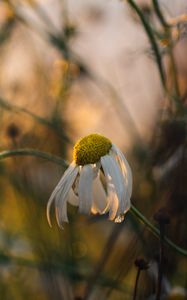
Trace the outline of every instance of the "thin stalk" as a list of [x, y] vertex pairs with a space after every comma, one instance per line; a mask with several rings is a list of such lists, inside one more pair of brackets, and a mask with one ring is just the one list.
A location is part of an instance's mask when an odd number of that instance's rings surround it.
[[158, 278], [157, 285], [156, 300], [160, 300], [162, 287], [163, 270], [164, 266], [164, 244], [165, 228], [165, 224], [161, 224], [160, 222], [159, 226], [160, 224], [160, 250], [159, 263]]
[[164, 17], [160, 8], [160, 6], [157, 0], [152, 0], [153, 6], [157, 15], [158, 19], [159, 17], [160, 23], [164, 26], [162, 27], [167, 27], [169, 26], [167, 22]]
[[[178, 72], [174, 56], [173, 51], [173, 44], [171, 40], [170, 40], [169, 43], [169, 47], [168, 51], [172, 68], [172, 72], [174, 84], [175, 93], [175, 97], [177, 97], [177, 100], [179, 100], [180, 98], [180, 92], [178, 78]], [[178, 106], [180, 105], [181, 106], [179, 101], [177, 101], [176, 100], [176, 99], [174, 99], [175, 101]], [[171, 38], [171, 37], [168, 38], [172, 39]], [[170, 34], [168, 35], [170, 36]]]
[[174, 97], [172, 97], [172, 101], [173, 99], [176, 105], [178, 109], [179, 108], [181, 107], [179, 100], [180, 98], [180, 92], [177, 73], [177, 68], [173, 52], [173, 45], [171, 33], [171, 27], [167, 22], [163, 14], [159, 4], [158, 0], [152, 0], [153, 6], [155, 10], [155, 12], [165, 32], [165, 34], [168, 38], [169, 42], [168, 47], [168, 52], [172, 69], [173, 72], [172, 73], [174, 85], [175, 93]]
[[0, 160], [10, 157], [15, 156], [33, 156], [45, 159], [46, 160], [51, 161], [56, 164], [63, 166], [65, 168], [69, 167], [68, 166], [68, 164], [66, 161], [59, 157], [48, 153], [33, 149], [17, 149], [15, 150], [8, 150], [1, 152], [0, 153]]
[[[131, 206], [130, 212], [148, 227], [148, 228], [155, 236], [160, 238], [160, 233], [159, 229], [152, 224], [139, 210], [132, 205]], [[180, 254], [186, 257], [187, 257], [187, 250], [184, 249], [180, 247], [174, 243], [168, 238], [165, 235], [164, 237], [164, 242], [174, 250]]]
[[141, 10], [136, 3], [132, 0], [127, 0], [128, 3], [137, 14], [139, 17], [141, 21], [147, 35], [149, 39], [151, 45], [154, 52], [160, 75], [161, 80], [163, 87], [166, 92], [167, 89], [166, 84], [165, 73], [162, 61], [162, 57], [153, 32], [151, 26], [150, 26]]
[[133, 300], [136, 300], [138, 285], [139, 279], [141, 271], [140, 267], [139, 269], [138, 267], [136, 278], [135, 285], [134, 289]]

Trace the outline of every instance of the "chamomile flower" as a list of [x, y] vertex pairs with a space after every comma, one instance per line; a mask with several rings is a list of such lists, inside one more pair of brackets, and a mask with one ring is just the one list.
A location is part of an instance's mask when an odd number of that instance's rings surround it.
[[[63, 222], [68, 222], [67, 209], [67, 202], [68, 202], [79, 207], [79, 212], [84, 214], [97, 213], [102, 214], [109, 213], [109, 219], [118, 222], [123, 221], [124, 215], [129, 209], [131, 205], [130, 199], [132, 192], [132, 176], [131, 169], [123, 153], [107, 138], [98, 134], [91, 134], [81, 139], [75, 144], [73, 154], [73, 161], [63, 175], [61, 179], [50, 196], [47, 206], [47, 218], [50, 225], [51, 225], [50, 216], [50, 209], [53, 202], [55, 202], [56, 216], [58, 224], [61, 228], [63, 226]], [[100, 192], [100, 196], [95, 196], [95, 189]]]

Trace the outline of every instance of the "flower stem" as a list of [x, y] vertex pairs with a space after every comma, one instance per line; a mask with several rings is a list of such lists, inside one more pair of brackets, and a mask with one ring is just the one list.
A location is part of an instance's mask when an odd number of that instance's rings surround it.
[[165, 224], [160, 223], [159, 225], [160, 227], [160, 250], [159, 263], [158, 278], [157, 285], [156, 300], [160, 300], [162, 287], [163, 268], [164, 266], [164, 244], [165, 228]]
[[137, 272], [135, 284], [133, 298], [133, 300], [136, 300], [137, 291], [138, 287], [138, 283], [140, 275], [141, 269], [139, 268], [138, 267]]
[[[155, 236], [160, 237], [160, 233], [159, 229], [152, 224], [139, 210], [132, 205], [131, 206], [130, 212], [137, 218], [147, 226], [148, 228]], [[187, 257], [187, 250], [184, 249], [178, 246], [165, 236], [164, 237], [164, 242], [177, 252], [181, 254], [182, 255]]]
[[170, 26], [168, 24], [164, 17], [160, 8], [160, 6], [158, 2], [158, 0], [152, 0], [153, 6], [155, 10], [156, 14], [159, 19], [161, 24], [162, 24], [162, 26], [166, 28]]
[[152, 0], [153, 6], [155, 10], [157, 16], [160, 21], [161, 25], [162, 24], [165, 34], [168, 38], [169, 43], [168, 44], [168, 53], [170, 60], [172, 72], [173, 80], [173, 84], [175, 91], [175, 95], [172, 96], [172, 99], [175, 103], [177, 107], [177, 108], [181, 109], [180, 96], [180, 92], [178, 78], [177, 74], [178, 74], [175, 60], [173, 50], [174, 45], [173, 44], [171, 31], [171, 27], [166, 21], [159, 4], [158, 0]]
[[0, 152], [0, 160], [3, 159], [14, 156], [33, 156], [42, 158], [46, 160], [51, 161], [66, 168], [68, 167], [68, 163], [66, 161], [59, 157], [46, 152], [41, 151], [33, 149], [17, 149], [13, 150], [8, 150]]
[[165, 71], [164, 68], [162, 60], [162, 56], [158, 47], [157, 42], [152, 29], [145, 17], [140, 8], [136, 3], [134, 0], [127, 0], [128, 3], [131, 7], [136, 13], [140, 19], [151, 45], [154, 52], [158, 68], [160, 75], [161, 80], [164, 90], [167, 90], [166, 85]]

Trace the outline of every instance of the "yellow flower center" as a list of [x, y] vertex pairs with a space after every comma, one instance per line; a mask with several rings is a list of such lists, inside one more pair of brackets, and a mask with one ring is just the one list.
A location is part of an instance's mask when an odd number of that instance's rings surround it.
[[112, 146], [112, 144], [110, 140], [101, 135], [97, 134], [91, 134], [81, 139], [75, 144], [73, 154], [74, 161], [75, 161], [77, 165], [80, 165], [93, 164], [98, 162], [102, 156], [106, 155], [110, 150]]

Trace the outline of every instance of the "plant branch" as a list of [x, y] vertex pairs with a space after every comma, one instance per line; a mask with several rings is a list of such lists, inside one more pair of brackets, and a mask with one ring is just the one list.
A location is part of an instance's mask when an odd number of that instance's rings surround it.
[[[130, 212], [135, 216], [148, 227], [148, 228], [155, 236], [160, 238], [160, 233], [159, 229], [152, 224], [139, 210], [132, 205], [131, 206]], [[168, 238], [165, 235], [164, 239], [164, 242], [174, 250], [180, 254], [187, 257], [187, 250], [184, 249], [180, 247], [174, 243]]]
[[158, 19], [159, 19], [161, 24], [162, 24], [163, 27], [167, 28], [169, 25], [165, 19], [160, 8], [160, 6], [157, 0], [152, 0], [153, 6], [157, 15]]
[[160, 8], [160, 4], [159, 4], [158, 0], [152, 0], [153, 6], [155, 10], [155, 12], [159, 20], [162, 25], [166, 36], [167, 36], [168, 40], [168, 52], [170, 60], [172, 71], [173, 80], [174, 84], [175, 94], [172, 98], [171, 96], [172, 99], [178, 107], [176, 108], [180, 108], [181, 105], [179, 101], [180, 99], [180, 92], [178, 80], [178, 75], [177, 68], [174, 56], [173, 49], [173, 44], [171, 31], [171, 27], [167, 22]]
[[162, 61], [162, 59], [159, 48], [156, 41], [154, 34], [151, 27], [147, 21], [143, 13], [136, 3], [132, 0], [127, 0], [128, 3], [135, 12], [136, 12], [140, 19], [147, 35], [151, 45], [154, 52], [160, 75], [162, 84], [165, 91], [167, 90], [166, 84], [165, 73]]
[[45, 159], [46, 160], [51, 161], [56, 164], [63, 166], [65, 168], [69, 167], [68, 166], [68, 164], [66, 161], [59, 157], [48, 153], [33, 149], [17, 149], [15, 150], [8, 150], [0, 152], [0, 160], [5, 159], [9, 157], [18, 156], [33, 156]]

